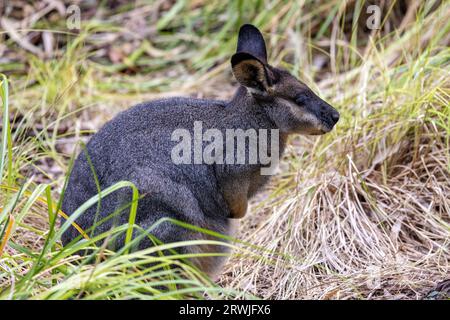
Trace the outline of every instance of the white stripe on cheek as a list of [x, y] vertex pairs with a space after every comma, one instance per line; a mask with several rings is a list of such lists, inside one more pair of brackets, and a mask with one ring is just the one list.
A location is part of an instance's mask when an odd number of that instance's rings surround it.
[[280, 103], [288, 106], [290, 110], [293, 117], [300, 122], [308, 123], [309, 124], [317, 129], [323, 129], [323, 126], [321, 122], [316, 116], [309, 112], [305, 112], [301, 110], [299, 106], [298, 106], [294, 103], [286, 99], [281, 98], [277, 98], [276, 101]]

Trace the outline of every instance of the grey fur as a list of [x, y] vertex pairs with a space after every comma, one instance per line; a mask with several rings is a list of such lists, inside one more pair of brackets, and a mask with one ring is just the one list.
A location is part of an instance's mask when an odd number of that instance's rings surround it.
[[[171, 150], [178, 143], [170, 140], [174, 129], [184, 128], [192, 132], [194, 121], [203, 121], [203, 129], [214, 128], [223, 131], [227, 129], [280, 129], [280, 156], [283, 151], [288, 134], [294, 133], [321, 134], [329, 131], [337, 121], [339, 113], [318, 97], [307, 87], [284, 70], [269, 66], [261, 57], [266, 50], [262, 35], [255, 36], [255, 28], [244, 25], [245, 41], [255, 41], [259, 43], [245, 45], [240, 38], [240, 46], [246, 49], [245, 53], [237, 52], [232, 59], [233, 71], [242, 84], [230, 101], [206, 100], [183, 98], [173, 98], [141, 103], [121, 113], [109, 122], [92, 137], [86, 148], [102, 190], [122, 180], [132, 181], [143, 197], [139, 200], [136, 223], [145, 229], [164, 217], [170, 217], [224, 234], [231, 234], [233, 221], [245, 214], [247, 202], [269, 179], [260, 175], [261, 165], [204, 164], [176, 165], [171, 160]], [[62, 208], [67, 214], [71, 214], [86, 201], [97, 193], [94, 176], [86, 158], [86, 152], [81, 152], [75, 162], [66, 190]], [[164, 222], [151, 233], [165, 243], [184, 240], [210, 238], [204, 235]], [[109, 216], [121, 206], [131, 201], [130, 189], [124, 189], [102, 198], [99, 214], [99, 219]], [[225, 260], [221, 258], [203, 258], [193, 262], [210, 275], [217, 274]], [[92, 226], [97, 209], [94, 205], [75, 221], [85, 230]], [[204, 246], [181, 249], [182, 252], [226, 252], [223, 246]], [[71, 226], [63, 235], [63, 243], [67, 244], [80, 234]], [[128, 222], [129, 207], [120, 213], [115, 222], [119, 225]], [[111, 219], [95, 229], [96, 235], [109, 230], [115, 219]], [[143, 248], [153, 245], [149, 240], [143, 240], [138, 247]], [[252, 57], [252, 47], [259, 51]], [[124, 241], [122, 237], [117, 245]]]

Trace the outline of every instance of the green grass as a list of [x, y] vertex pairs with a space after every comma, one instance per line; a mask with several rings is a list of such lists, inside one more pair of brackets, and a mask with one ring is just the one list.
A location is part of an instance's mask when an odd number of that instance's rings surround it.
[[[450, 19], [448, 2], [428, 1], [403, 5], [404, 1], [392, 1], [382, 9], [382, 24], [380, 30], [368, 30], [365, 25], [367, 1], [235, 1], [213, 1], [179, 1], [170, 8], [158, 11], [153, 2], [136, 1], [137, 14], [131, 16], [135, 6], [124, 3], [116, 8], [102, 7], [105, 13], [101, 18], [83, 18], [81, 30], [67, 32], [63, 18], [42, 17], [27, 30], [50, 31], [56, 43], [51, 57], [44, 59], [26, 51], [0, 30], [0, 42], [6, 49], [0, 71], [6, 74], [1, 80], [2, 120], [0, 170], [1, 187], [0, 204], [0, 299], [157, 299], [258, 297], [283, 299], [298, 298], [403, 298], [420, 298], [436, 283], [448, 277], [450, 232], [450, 134], [449, 45]], [[176, 254], [155, 257], [148, 254], [193, 243], [164, 244], [136, 252], [126, 251], [136, 239], [131, 239], [136, 203], [130, 204], [130, 222], [104, 234], [62, 248], [58, 238], [70, 222], [58, 225], [60, 201], [73, 157], [81, 143], [116, 113], [138, 102], [163, 96], [186, 95], [225, 99], [231, 96], [235, 87], [228, 61], [235, 49], [238, 26], [250, 21], [262, 30], [267, 42], [270, 63], [284, 67], [300, 78], [341, 112], [341, 121], [331, 133], [320, 137], [292, 137], [280, 171], [262, 198], [257, 198], [241, 227], [240, 241], [233, 244], [234, 255], [217, 285]], [[117, 253], [96, 245], [104, 239], [125, 234], [128, 246]], [[92, 255], [83, 258], [72, 253], [91, 248]], [[130, 184], [122, 182], [101, 193], [113, 192]], [[94, 198], [77, 210], [76, 216], [99, 199]], [[129, 21], [145, 22], [134, 30]], [[147, 31], [137, 38], [129, 37], [138, 31]]]
[[[8, 113], [9, 109], [8, 98], [8, 79], [2, 74], [1, 96], [3, 104], [4, 118], [2, 142], [1, 163], [1, 177], [7, 177], [7, 182], [2, 184], [3, 193], [2, 200], [3, 204], [0, 220], [1, 231], [0, 236], [0, 249], [2, 268], [2, 288], [0, 299], [69, 299], [78, 298], [101, 299], [118, 298], [122, 299], [135, 298], [149, 299], [214, 298], [240, 295], [232, 290], [225, 290], [215, 285], [197, 270], [182, 261], [191, 255], [152, 256], [149, 254], [184, 246], [203, 244], [205, 241], [194, 241], [155, 246], [147, 250], [131, 253], [129, 249], [139, 238], [131, 239], [132, 233], [136, 214], [138, 193], [136, 188], [128, 182], [120, 182], [101, 192], [103, 197], [123, 187], [133, 187], [133, 202], [130, 207], [129, 224], [112, 229], [107, 233], [90, 238], [86, 235], [84, 241], [74, 241], [66, 247], [61, 247], [59, 242], [61, 235], [73, 221], [89, 207], [97, 203], [100, 196], [95, 196], [78, 209], [64, 224], [57, 228], [55, 223], [60, 214], [65, 215], [59, 210], [60, 202], [52, 197], [49, 184], [39, 184], [30, 191], [31, 180], [23, 183], [19, 189], [12, 186], [12, 147]], [[48, 208], [48, 229], [40, 230], [30, 228], [26, 231], [36, 233], [44, 242], [37, 252], [11, 239], [17, 228], [26, 228], [25, 215], [33, 215], [39, 203]], [[118, 252], [112, 252], [96, 245], [101, 239], [118, 237], [121, 233], [126, 233], [125, 247]], [[93, 249], [87, 257], [73, 256], [77, 251]], [[6, 245], [10, 247], [10, 251], [4, 251]], [[24, 269], [28, 270], [25, 274], [21, 273]], [[208, 243], [219, 243], [210, 240]]]

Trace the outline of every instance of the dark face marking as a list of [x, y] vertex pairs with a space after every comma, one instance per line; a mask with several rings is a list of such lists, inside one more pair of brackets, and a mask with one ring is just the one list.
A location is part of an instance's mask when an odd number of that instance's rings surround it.
[[281, 129], [289, 133], [313, 134], [314, 135], [330, 132], [339, 119], [339, 113], [330, 105], [315, 94], [310, 88], [290, 74], [289, 72], [283, 69], [268, 66], [273, 77], [272, 81], [273, 85], [263, 94], [259, 97], [255, 94], [255, 98], [261, 101], [264, 105], [268, 105], [274, 109], [271, 113], [274, 121], [279, 125]]

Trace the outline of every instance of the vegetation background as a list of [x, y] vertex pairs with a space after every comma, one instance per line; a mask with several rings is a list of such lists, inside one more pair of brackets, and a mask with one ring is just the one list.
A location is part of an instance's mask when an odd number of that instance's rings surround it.
[[[44, 0], [40, 1], [0, 0], [0, 61], [2, 106], [0, 164], [0, 299], [130, 299], [230, 298], [315, 299], [394, 299], [443, 298], [449, 289], [450, 193], [450, 130], [449, 79], [450, 1], [279, 0], [233, 1], [207, 0]], [[228, 99], [237, 85], [231, 74], [229, 59], [235, 49], [239, 26], [247, 21], [257, 25], [265, 34], [271, 63], [289, 69], [341, 112], [341, 120], [331, 133], [318, 137], [292, 137], [279, 172], [265, 192], [254, 199], [250, 212], [242, 221], [239, 240], [233, 244], [234, 253], [217, 285], [187, 264], [179, 261], [177, 254], [150, 258], [148, 253], [193, 243], [169, 244], [134, 253], [124, 250], [112, 252], [95, 245], [95, 241], [137, 228], [131, 222], [136, 209], [130, 208], [130, 224], [116, 228], [111, 233], [61, 248], [59, 238], [66, 225], [59, 226], [59, 206], [71, 160], [93, 133], [118, 112], [141, 101], [177, 95]], [[370, 4], [380, 9], [380, 27], [369, 29]], [[72, 253], [92, 247], [92, 254], [84, 258]], [[105, 191], [112, 192], [128, 184], [121, 183]]]

